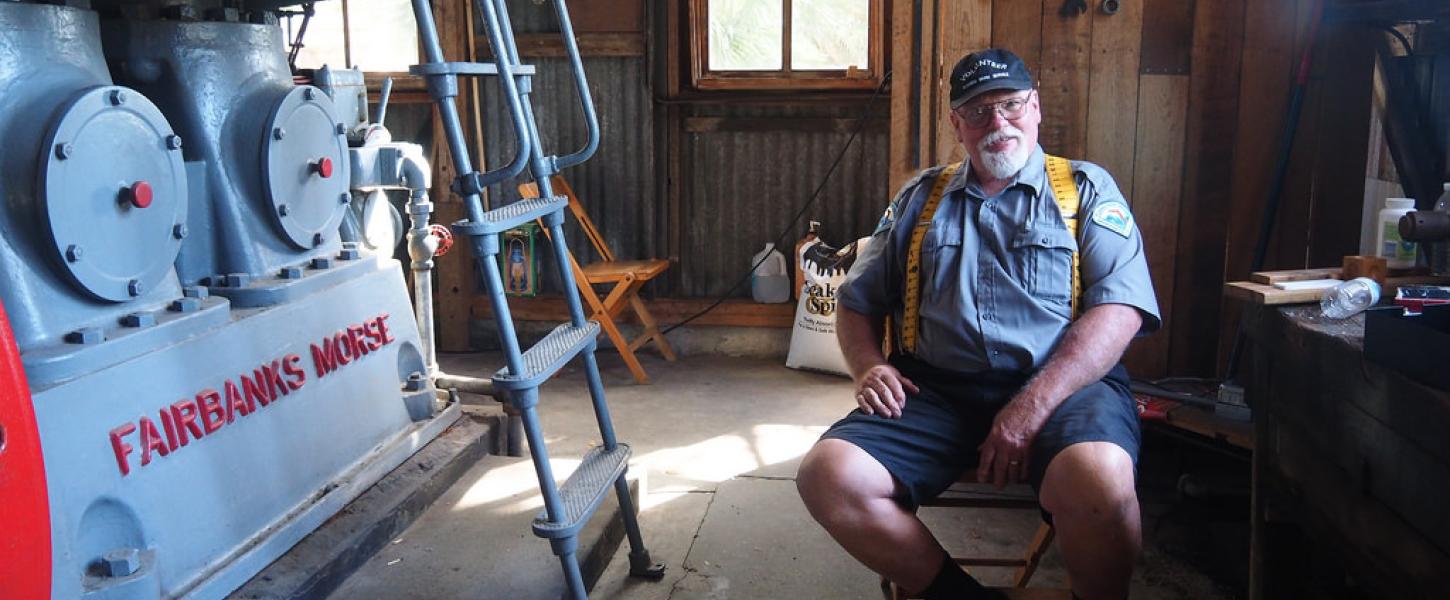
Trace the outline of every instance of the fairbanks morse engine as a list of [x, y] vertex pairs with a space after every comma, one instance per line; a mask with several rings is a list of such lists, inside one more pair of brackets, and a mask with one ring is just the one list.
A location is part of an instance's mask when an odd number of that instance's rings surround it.
[[437, 401], [399, 262], [392, 259], [392, 242], [373, 251], [354, 234], [359, 203], [406, 179], [419, 190], [416, 145], [372, 142], [360, 72], [325, 69], [296, 84], [273, 3], [180, 6], [106, 0], [47, 3], [0, 0], [0, 299], [10, 327], [0, 327], [0, 383], [0, 466], [0, 523], [0, 597], [15, 598], [220, 598], [241, 585], [457, 418], [458, 407]]

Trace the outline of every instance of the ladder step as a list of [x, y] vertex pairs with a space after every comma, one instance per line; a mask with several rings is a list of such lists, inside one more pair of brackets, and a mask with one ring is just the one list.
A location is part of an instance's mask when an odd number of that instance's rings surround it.
[[544, 538], [554, 539], [574, 536], [590, 518], [612, 488], [615, 481], [625, 470], [631, 451], [627, 444], [619, 443], [613, 451], [607, 451], [601, 446], [593, 448], [585, 455], [581, 464], [567, 479], [560, 488], [562, 514], [560, 522], [549, 522], [546, 511], [541, 511], [535, 519], [532, 526], [535, 535]]
[[[498, 69], [496, 63], [450, 62], [428, 63], [409, 66], [409, 72], [415, 75], [425, 76], [434, 75], [459, 75], [498, 76]], [[534, 75], [536, 69], [531, 65], [517, 65], [513, 67], [513, 75]]]
[[517, 390], [537, 387], [560, 369], [571, 359], [583, 351], [594, 349], [601, 328], [596, 321], [587, 321], [583, 327], [575, 327], [567, 323], [557, 327], [535, 345], [523, 353], [524, 373], [510, 375], [507, 368], [501, 369], [493, 376], [492, 380], [496, 389]]
[[453, 226], [453, 230], [460, 235], [489, 235], [503, 232], [565, 208], [569, 204], [565, 196], [553, 196], [548, 198], [532, 198], [523, 200], [485, 212], [482, 219], [477, 222], [466, 220], [456, 222]]

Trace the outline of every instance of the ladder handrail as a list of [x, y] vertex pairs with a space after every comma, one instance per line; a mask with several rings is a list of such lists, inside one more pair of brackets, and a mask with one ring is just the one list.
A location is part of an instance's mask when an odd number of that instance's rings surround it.
[[600, 143], [600, 129], [597, 116], [590, 92], [565, 0], [555, 0], [554, 6], [567, 54], [570, 61], [581, 106], [586, 119], [588, 136], [585, 146], [576, 152], [563, 156], [554, 158], [555, 172], [579, 164], [589, 159], [597, 150]]
[[[499, 73], [502, 94], [506, 99], [517, 143], [514, 157], [506, 167], [483, 173], [480, 177], [480, 186], [492, 185], [518, 176], [528, 164], [532, 141], [528, 131], [524, 115], [521, 96], [512, 69], [519, 64], [512, 40], [511, 26], [501, 28], [498, 14], [490, 1], [486, 0], [480, 3], [484, 8], [484, 20], [490, 45], [493, 51]], [[507, 31], [510, 38], [506, 44], [500, 29]]]
[[[549, 155], [542, 149], [543, 142], [541, 137], [537, 142], [540, 146], [544, 173], [533, 173], [535, 180], [543, 182], [563, 169], [577, 165], [589, 159], [597, 150], [601, 137], [596, 110], [590, 93], [568, 10], [564, 0], [554, 0], [554, 7], [575, 82], [576, 89], [585, 118], [587, 137], [584, 148], [565, 156]], [[511, 27], [505, 28], [504, 33], [514, 61], [518, 61], [517, 48]], [[482, 0], [486, 2], [495, 2], [504, 21], [509, 19], [505, 0]]]

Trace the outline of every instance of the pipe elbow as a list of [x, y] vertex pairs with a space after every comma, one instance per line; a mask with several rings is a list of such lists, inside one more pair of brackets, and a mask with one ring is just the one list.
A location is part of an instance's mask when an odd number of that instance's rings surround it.
[[402, 177], [402, 182], [415, 193], [415, 198], [420, 192], [425, 194], [431, 184], [431, 177], [429, 165], [425, 159], [410, 152], [404, 154], [400, 166]]

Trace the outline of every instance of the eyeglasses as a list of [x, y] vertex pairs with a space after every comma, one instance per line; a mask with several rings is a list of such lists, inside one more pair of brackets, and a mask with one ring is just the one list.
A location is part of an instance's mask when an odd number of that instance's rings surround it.
[[1032, 91], [1027, 96], [973, 106], [965, 106], [954, 111], [969, 127], [980, 128], [990, 123], [998, 112], [1008, 121], [1014, 121], [1022, 117], [1028, 104], [1036, 92]]

